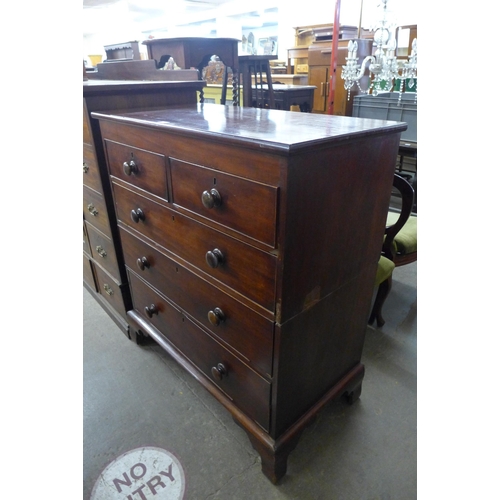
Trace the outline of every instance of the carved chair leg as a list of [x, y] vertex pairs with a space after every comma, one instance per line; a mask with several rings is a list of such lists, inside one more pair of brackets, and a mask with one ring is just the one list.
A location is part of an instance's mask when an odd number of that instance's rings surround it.
[[392, 275], [379, 285], [378, 290], [372, 310], [369, 320], [370, 326], [376, 319], [377, 323], [377, 326], [381, 327], [386, 323], [382, 316], [382, 308], [385, 301], [392, 287]]

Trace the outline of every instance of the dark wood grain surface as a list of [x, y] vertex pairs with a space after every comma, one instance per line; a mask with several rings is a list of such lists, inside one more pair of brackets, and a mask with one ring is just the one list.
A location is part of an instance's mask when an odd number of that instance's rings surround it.
[[[164, 347], [224, 405], [245, 430], [261, 456], [263, 472], [274, 482], [286, 472], [286, 459], [304, 429], [327, 402], [345, 395], [351, 403], [359, 397], [364, 370], [361, 357], [378, 261], [381, 250], [399, 142], [404, 123], [206, 104], [128, 113], [96, 113], [105, 142], [127, 145], [123, 149], [167, 159], [154, 167], [161, 180], [161, 193], [154, 192], [157, 187], [122, 173], [120, 155], [108, 154], [114, 199], [133, 297], [133, 310], [128, 313], [141, 332], [146, 332]], [[227, 329], [220, 329], [227, 314]]]
[[92, 114], [95, 118], [106, 119], [186, 134], [190, 136], [214, 140], [218, 138], [233, 142], [255, 143], [255, 147], [289, 152], [303, 150], [311, 147], [391, 132], [395, 133], [403, 131], [406, 127], [404, 123], [359, 118], [287, 112], [277, 110], [224, 106], [213, 104], [199, 104], [189, 107], [155, 110], [104, 116], [98, 113]]

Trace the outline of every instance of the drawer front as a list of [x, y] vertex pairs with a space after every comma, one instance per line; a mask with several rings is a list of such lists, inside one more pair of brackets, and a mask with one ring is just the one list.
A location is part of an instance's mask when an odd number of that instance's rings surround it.
[[323, 66], [330, 66], [331, 62], [332, 51], [331, 42], [322, 46], [309, 49], [308, 54], [308, 62], [309, 66], [314, 66], [318, 65]]
[[[269, 430], [270, 383], [253, 371], [219, 343], [209, 336], [159, 295], [144, 282], [133, 274], [129, 273], [134, 309], [155, 327], [173, 344], [203, 373], [211, 380], [245, 412], [265, 429]], [[221, 364], [225, 368], [225, 374], [219, 381], [212, 375], [212, 367], [217, 374], [216, 368]], [[145, 311], [148, 307], [149, 314]]]
[[95, 228], [88, 224], [87, 229], [92, 255], [96, 262], [103, 267], [118, 280], [119, 272], [115, 249], [112, 240], [106, 235]]
[[125, 253], [126, 265], [206, 328], [216, 337], [226, 343], [261, 373], [271, 375], [272, 371], [272, 356], [274, 323], [266, 319], [185, 268], [179, 265], [157, 250], [133, 235], [125, 229], [120, 227], [120, 234]]
[[91, 146], [84, 144], [83, 147], [83, 184], [99, 192], [102, 192], [102, 187], [97, 161], [93, 149]]
[[101, 268], [97, 266], [93, 266], [97, 282], [98, 291], [114, 309], [124, 316], [126, 315], [123, 299], [122, 292], [118, 283], [115, 282], [111, 275], [110, 275]]
[[89, 222], [110, 237], [110, 225], [107, 211], [104, 199], [102, 195], [94, 191], [89, 189], [84, 186], [83, 191], [83, 211], [85, 220]]
[[92, 265], [88, 256], [84, 254], [83, 255], [83, 281], [89, 285], [94, 291], [97, 291], [97, 289], [92, 269]]
[[170, 160], [172, 183], [172, 202], [177, 205], [245, 234], [274, 248], [276, 243], [277, 195], [277, 188], [197, 165], [171, 158]]
[[151, 193], [168, 200], [167, 189], [166, 161], [165, 156], [155, 153], [107, 140], [105, 140], [109, 170], [111, 175], [119, 178]]
[[88, 233], [86, 227], [85, 221], [83, 221], [83, 251], [90, 255], [91, 255], [90, 244], [88, 237]]
[[[115, 184], [114, 189], [118, 219], [132, 227], [147, 237], [211, 276], [244, 295], [272, 312], [274, 311], [276, 257], [223, 234], [176, 212], [166, 207]], [[135, 214], [142, 212], [143, 220], [139, 219], [137, 223], [132, 220], [131, 215], [132, 209]]]
[[89, 118], [85, 104], [84, 103], [83, 110], [83, 142], [85, 143], [92, 144], [93, 142], [90, 125]]

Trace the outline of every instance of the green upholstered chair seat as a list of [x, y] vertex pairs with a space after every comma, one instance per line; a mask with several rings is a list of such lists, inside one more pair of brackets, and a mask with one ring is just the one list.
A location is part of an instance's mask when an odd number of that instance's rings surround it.
[[[417, 250], [417, 216], [410, 216], [407, 221], [394, 238], [393, 246], [395, 251], [400, 254], [405, 255], [416, 252]], [[387, 219], [387, 226], [394, 225], [400, 214], [396, 212], [389, 212]]]
[[392, 273], [395, 267], [401, 266], [416, 261], [417, 257], [417, 217], [412, 215], [412, 211], [414, 200], [414, 191], [412, 186], [402, 177], [395, 173], [392, 187], [401, 194], [401, 212], [388, 212], [383, 246], [377, 269], [376, 280], [377, 292], [368, 323], [372, 324], [376, 320], [378, 327], [383, 326], [385, 322], [382, 315], [382, 307], [392, 287]]
[[375, 287], [379, 286], [382, 282], [388, 279], [391, 275], [395, 267], [394, 262], [384, 256], [380, 256], [377, 268]]

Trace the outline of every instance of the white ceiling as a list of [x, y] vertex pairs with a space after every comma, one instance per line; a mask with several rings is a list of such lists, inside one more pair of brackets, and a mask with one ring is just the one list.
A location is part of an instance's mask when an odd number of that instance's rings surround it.
[[275, 5], [268, 0], [254, 0], [250, 4], [237, 0], [83, 0], [83, 28], [84, 36], [103, 31], [105, 29], [114, 30], [121, 24], [132, 24], [142, 31], [150, 31], [170, 26], [174, 23], [178, 25], [200, 22], [211, 18], [215, 18], [223, 12], [225, 16], [237, 16], [241, 14], [256, 15], [258, 10], [262, 11]]

